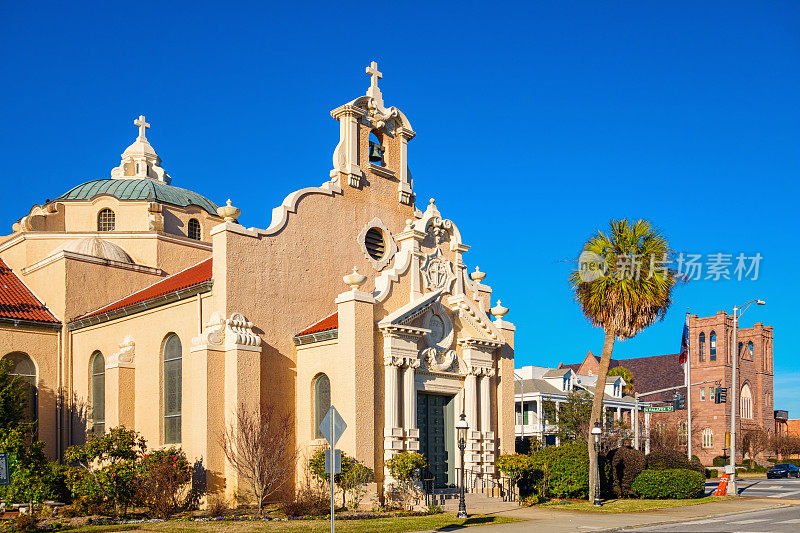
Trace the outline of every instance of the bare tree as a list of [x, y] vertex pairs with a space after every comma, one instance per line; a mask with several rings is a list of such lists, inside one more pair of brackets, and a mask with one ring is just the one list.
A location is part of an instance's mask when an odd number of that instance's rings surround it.
[[768, 449], [770, 445], [770, 440], [771, 434], [760, 428], [746, 429], [742, 434], [741, 441], [743, 455], [746, 453], [752, 463], [760, 454]]
[[263, 513], [263, 505], [266, 500], [280, 491], [292, 477], [298, 451], [292, 447], [293, 420], [289, 412], [280, 412], [274, 404], [264, 404], [260, 414], [256, 411], [250, 411], [242, 403], [236, 411], [235, 419], [224, 432], [220, 439], [226, 458], [238, 475], [248, 483], [257, 503], [259, 515]]

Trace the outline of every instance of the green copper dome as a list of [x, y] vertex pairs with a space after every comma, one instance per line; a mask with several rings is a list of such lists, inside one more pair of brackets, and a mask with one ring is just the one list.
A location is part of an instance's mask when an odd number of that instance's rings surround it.
[[111, 195], [120, 200], [150, 200], [182, 207], [192, 205], [200, 207], [209, 213], [216, 216], [217, 205], [199, 194], [189, 190], [169, 185], [163, 182], [150, 179], [100, 179], [87, 182], [77, 186], [54, 200], [88, 200], [98, 195]]

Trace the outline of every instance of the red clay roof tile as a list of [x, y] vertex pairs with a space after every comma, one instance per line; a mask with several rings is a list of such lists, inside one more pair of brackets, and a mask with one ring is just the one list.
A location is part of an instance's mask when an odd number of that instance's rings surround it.
[[114, 311], [183, 289], [191, 287], [212, 280], [212, 259], [209, 258], [193, 266], [172, 275], [160, 281], [117, 301], [75, 319], [75, 320], [87, 318]]
[[338, 312], [336, 312], [308, 327], [296, 335], [297, 337], [331, 330], [338, 328]]
[[60, 322], [36, 297], [0, 258], [0, 317], [7, 318], [52, 323]]

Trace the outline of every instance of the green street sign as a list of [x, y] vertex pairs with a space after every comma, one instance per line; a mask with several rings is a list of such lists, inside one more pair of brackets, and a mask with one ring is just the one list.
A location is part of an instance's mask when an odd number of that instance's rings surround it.
[[0, 453], [0, 486], [10, 485], [11, 482], [10, 477], [10, 472], [9, 468], [8, 455], [5, 453]]
[[654, 406], [644, 407], [644, 413], [653, 413], [674, 412], [674, 405], [664, 405], [662, 406]]

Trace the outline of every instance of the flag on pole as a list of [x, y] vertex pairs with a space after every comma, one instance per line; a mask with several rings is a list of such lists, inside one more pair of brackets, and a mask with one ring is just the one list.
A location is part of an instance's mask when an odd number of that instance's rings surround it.
[[679, 363], [682, 367], [684, 372], [684, 383], [688, 385], [688, 374], [689, 370], [688, 366], [689, 362], [688, 360], [689, 348], [688, 344], [689, 340], [688, 314], [687, 312], [683, 330], [680, 353]]

